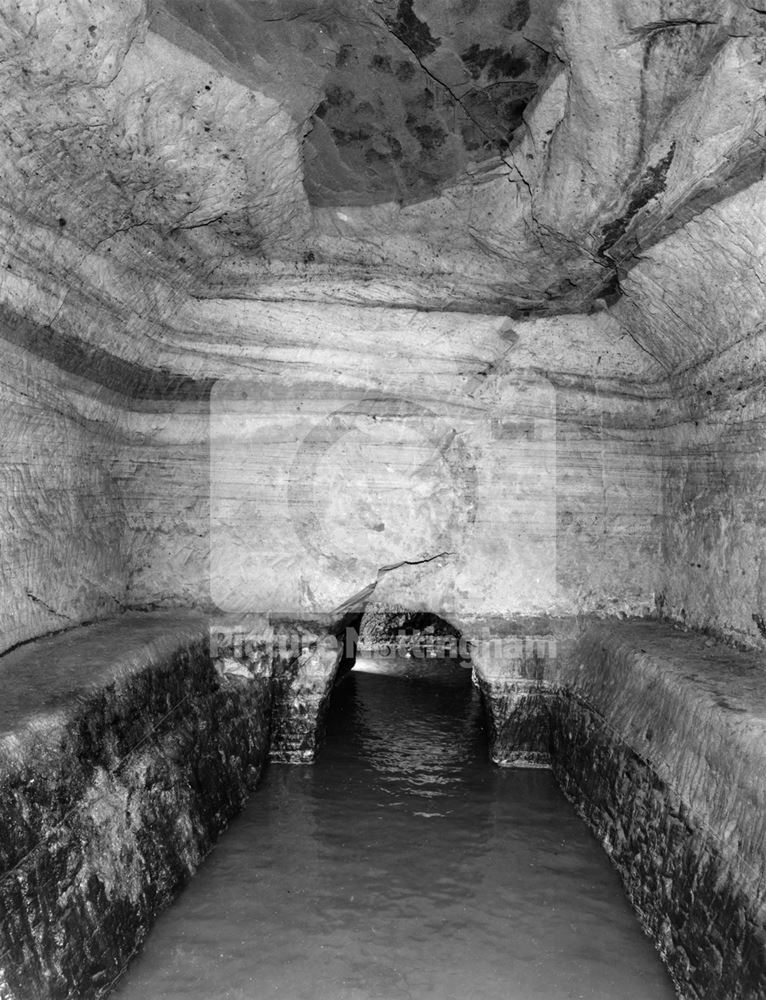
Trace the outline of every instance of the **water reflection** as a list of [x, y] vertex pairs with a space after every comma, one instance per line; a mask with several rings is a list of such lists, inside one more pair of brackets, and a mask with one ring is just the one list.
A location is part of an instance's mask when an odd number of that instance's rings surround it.
[[271, 766], [262, 787], [177, 903], [162, 919], [118, 994], [124, 1000], [186, 1000], [286, 998], [290, 1000], [452, 1000], [548, 1000], [579, 997], [598, 1000], [671, 1000], [674, 994], [654, 952], [640, 930], [601, 851], [564, 800], [547, 771], [504, 771], [489, 766], [480, 703], [467, 672], [453, 661], [398, 661], [406, 676], [389, 676], [392, 662], [381, 672], [352, 673], [336, 691], [325, 743], [315, 767]]

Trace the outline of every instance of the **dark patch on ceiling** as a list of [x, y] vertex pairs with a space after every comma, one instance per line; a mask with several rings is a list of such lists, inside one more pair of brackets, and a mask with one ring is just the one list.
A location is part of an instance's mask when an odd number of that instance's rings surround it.
[[428, 24], [417, 17], [413, 9], [413, 0], [399, 0], [395, 18], [386, 18], [386, 22], [389, 26], [392, 32], [417, 58], [421, 59], [435, 52], [439, 44], [439, 40], [434, 38], [431, 34]]
[[410, 0], [401, 0], [394, 9], [384, 1], [379, 31], [357, 32], [356, 42], [343, 41], [325, 84], [325, 96], [316, 109], [304, 146], [304, 183], [311, 203], [320, 206], [364, 205], [388, 201], [411, 202], [426, 199], [479, 163], [506, 153], [523, 121], [523, 111], [536, 93], [547, 64], [547, 54], [521, 34], [530, 12], [527, 0], [509, 5], [478, 5], [469, 0], [460, 0], [465, 10], [446, 12], [438, 27], [427, 24], [424, 13]]
[[602, 257], [623, 236], [633, 217], [654, 197], [662, 192], [665, 188], [665, 179], [675, 154], [676, 145], [673, 141], [667, 153], [658, 163], [647, 168], [632, 196], [625, 213], [605, 227], [603, 232], [604, 238], [598, 252]]
[[316, 206], [366, 205], [389, 201], [411, 202], [428, 198], [482, 162], [505, 154], [522, 124], [522, 115], [545, 73], [547, 53], [524, 36], [539, 37], [540, 8], [525, 0], [321, 0], [194, 0], [150, 0], [154, 26], [242, 82], [278, 102], [304, 131], [304, 182], [309, 201]]
[[473, 78], [478, 79], [485, 71], [491, 83], [505, 77], [517, 78], [529, 69], [529, 61], [523, 57], [497, 47], [481, 48], [478, 44], [474, 44], [463, 53], [461, 58], [468, 68]]
[[504, 23], [509, 30], [518, 31], [522, 29], [530, 18], [530, 0], [513, 0], [509, 5], [508, 13]]

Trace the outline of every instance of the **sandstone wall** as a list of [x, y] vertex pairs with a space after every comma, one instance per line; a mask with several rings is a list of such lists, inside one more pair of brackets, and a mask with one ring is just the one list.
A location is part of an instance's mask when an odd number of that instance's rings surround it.
[[3, 543], [0, 564], [0, 649], [6, 649], [28, 638], [119, 611], [126, 599], [127, 552], [125, 542], [125, 513], [120, 491], [111, 471], [118, 440], [119, 411], [93, 386], [65, 373], [21, 349], [4, 342], [0, 386], [0, 416], [2, 440], [0, 470], [0, 537]]
[[[21, 497], [6, 573], [14, 616], [11, 642], [115, 607], [211, 603], [258, 608], [316, 612], [374, 587], [377, 600], [457, 613], [641, 613], [658, 605], [669, 615], [755, 642], [763, 610], [757, 551], [758, 474], [733, 455], [734, 426], [672, 409], [676, 384], [662, 380], [751, 337], [763, 313], [763, 15], [750, 5], [710, 2], [702, 19], [672, 19], [658, 0], [539, 5], [524, 34], [552, 56], [513, 144], [411, 202], [315, 197], [318, 177], [338, 176], [333, 159], [316, 163], [321, 122], [343, 79], [357, 114], [375, 73], [351, 71], [354, 58], [395, 48], [456, 125], [464, 110], [443, 77], [449, 52], [468, 51], [468, 25], [430, 4], [417, 7], [443, 49], [421, 65], [384, 16], [374, 40], [351, 6], [317, 31], [310, 11], [274, 21], [255, 8], [216, 16], [177, 3], [35, 3], [3, 14], [2, 46], [9, 93], [0, 153], [7, 181], [1, 214], [0, 299], [44, 333], [33, 349], [132, 398], [151, 382], [153, 405], [117, 404], [119, 433], [88, 466], [93, 433], [81, 447], [58, 425], [48, 434], [62, 460], [46, 489], [15, 483], [6, 495]], [[204, 406], [180, 405], [179, 387], [233, 377], [270, 386], [244, 458], [228, 432], [204, 427]], [[340, 186], [352, 193], [378, 176], [365, 159]], [[484, 41], [498, 37], [493, 5], [469, 26]], [[395, 399], [415, 406], [406, 420], [379, 419]], [[393, 119], [375, 111], [375, 126], [394, 136]], [[86, 495], [103, 497], [97, 516], [86, 517]], [[746, 431], [751, 455], [758, 451], [756, 418]], [[750, 498], [748, 508], [734, 498], [734, 481]], [[360, 132], [342, 110], [347, 139]]]
[[659, 569], [662, 523], [660, 488], [661, 459], [654, 441], [649, 412], [626, 414], [623, 396], [580, 398], [581, 413], [566, 413], [562, 394], [557, 432], [557, 560], [558, 606], [552, 613], [586, 613], [628, 615], [644, 615], [653, 609]]
[[735, 359], [726, 354], [687, 375], [682, 419], [663, 433], [663, 515], [662, 566], [658, 598], [661, 612], [689, 626], [709, 630], [749, 645], [766, 647], [766, 406], [761, 388], [766, 345], [762, 337], [740, 345], [737, 353], [749, 355]]
[[657, 609], [671, 619], [745, 644], [766, 648], [766, 596], [764, 486], [766, 474], [766, 411], [763, 400], [766, 371], [764, 248], [766, 241], [766, 184], [763, 180], [763, 143], [738, 143], [742, 171], [714, 195], [710, 186], [715, 171], [729, 162], [732, 141], [744, 121], [762, 122], [763, 102], [752, 99], [763, 72], [762, 33], [759, 39], [730, 38], [713, 64], [717, 87], [706, 86], [686, 108], [695, 127], [709, 114], [711, 120], [682, 154], [679, 145], [666, 190], [657, 200], [673, 199], [673, 187], [705, 166], [707, 173], [700, 180], [693, 214], [681, 211], [671, 232], [644, 249], [639, 260], [621, 278], [622, 297], [612, 312], [621, 324], [664, 365], [667, 375], [656, 387], [669, 401], [665, 412], [658, 415], [655, 447], [662, 460], [663, 525]]
[[148, 400], [142, 404], [135, 402], [122, 415], [120, 446], [114, 462], [114, 474], [122, 499], [125, 514], [126, 602], [135, 607], [206, 607], [210, 606], [209, 559], [210, 491], [208, 406], [205, 401], [170, 404]]
[[[133, 404], [125, 419], [116, 473], [125, 502], [129, 559], [128, 602], [135, 605], [211, 604], [226, 611], [325, 612], [360, 594], [388, 603], [463, 617], [469, 615], [583, 611], [642, 613], [653, 606], [659, 539], [659, 462], [650, 440], [652, 367], [604, 316], [513, 324], [493, 318], [346, 309], [308, 312], [300, 328], [296, 310], [208, 303], [201, 311], [237, 329], [236, 377], [213, 384], [209, 401]], [[231, 363], [212, 342], [203, 343], [200, 315], [185, 334], [200, 339], [193, 366], [206, 349], [208, 371], [223, 376]], [[430, 353], [412, 357], [411, 338], [431, 344]], [[384, 363], [370, 338], [372, 326], [386, 345]], [[252, 324], [262, 342], [256, 351]]]
[[[659, 464], [651, 439], [654, 367], [605, 315], [512, 324], [501, 318], [344, 308], [307, 311], [296, 309], [212, 303], [177, 313], [178, 344], [154, 370], [103, 351], [81, 356], [69, 349], [50, 364], [9, 345], [8, 356], [20, 371], [4, 383], [11, 446], [6, 527], [10, 555], [4, 570], [15, 624], [7, 644], [125, 607], [219, 607], [224, 611], [327, 612], [363, 592], [379, 601], [461, 617], [491, 614], [599, 612], [642, 613], [653, 606], [658, 554]], [[37, 328], [15, 340], [50, 355], [56, 344]], [[109, 391], [59, 368], [74, 365], [111, 385]], [[210, 336], [225, 324], [231, 332], [225, 346]], [[414, 357], [412, 340], [431, 347]]]

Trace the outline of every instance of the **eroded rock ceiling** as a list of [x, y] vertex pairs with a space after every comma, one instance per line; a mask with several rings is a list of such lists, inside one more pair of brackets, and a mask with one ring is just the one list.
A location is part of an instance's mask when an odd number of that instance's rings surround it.
[[[304, 184], [311, 205], [361, 205], [392, 201], [410, 202], [433, 196], [441, 186], [465, 174], [466, 170], [508, 151], [527, 104], [536, 92], [547, 66], [547, 21], [540, 13], [551, 14], [552, 4], [538, 4], [533, 15], [529, 0], [427, 2], [414, 9], [412, 0], [386, 0], [313, 3], [308, 0], [194, 4], [169, 0], [156, 13], [156, 23], [170, 33], [188, 28], [206, 40], [222, 59], [264, 84], [262, 66], [274, 77], [268, 91], [287, 107], [297, 122], [304, 122]], [[191, 36], [184, 32], [186, 44], [195, 45]]]
[[235, 0], [25, 0], [0, 14], [4, 103], [0, 134], [4, 182], [0, 212], [3, 240], [0, 292], [4, 305], [40, 327], [90, 340], [91, 347], [151, 364], [145, 343], [173, 347], [178, 310], [202, 299], [493, 313], [513, 318], [609, 308], [624, 329], [669, 370], [726, 344], [727, 310], [720, 305], [720, 272], [736, 264], [738, 288], [752, 327], [763, 313], [762, 248], [766, 239], [763, 176], [766, 159], [766, 13], [747, 0], [491, 0], [357, 0], [346, 2]]

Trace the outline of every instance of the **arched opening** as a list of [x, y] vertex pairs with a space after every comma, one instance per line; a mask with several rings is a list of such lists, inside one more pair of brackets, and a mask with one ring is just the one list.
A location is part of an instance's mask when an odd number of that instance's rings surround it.
[[357, 662], [409, 659], [424, 660], [443, 659], [465, 664], [469, 657], [467, 645], [463, 642], [461, 630], [442, 617], [432, 612], [370, 602], [366, 607], [360, 623], [357, 658]]

